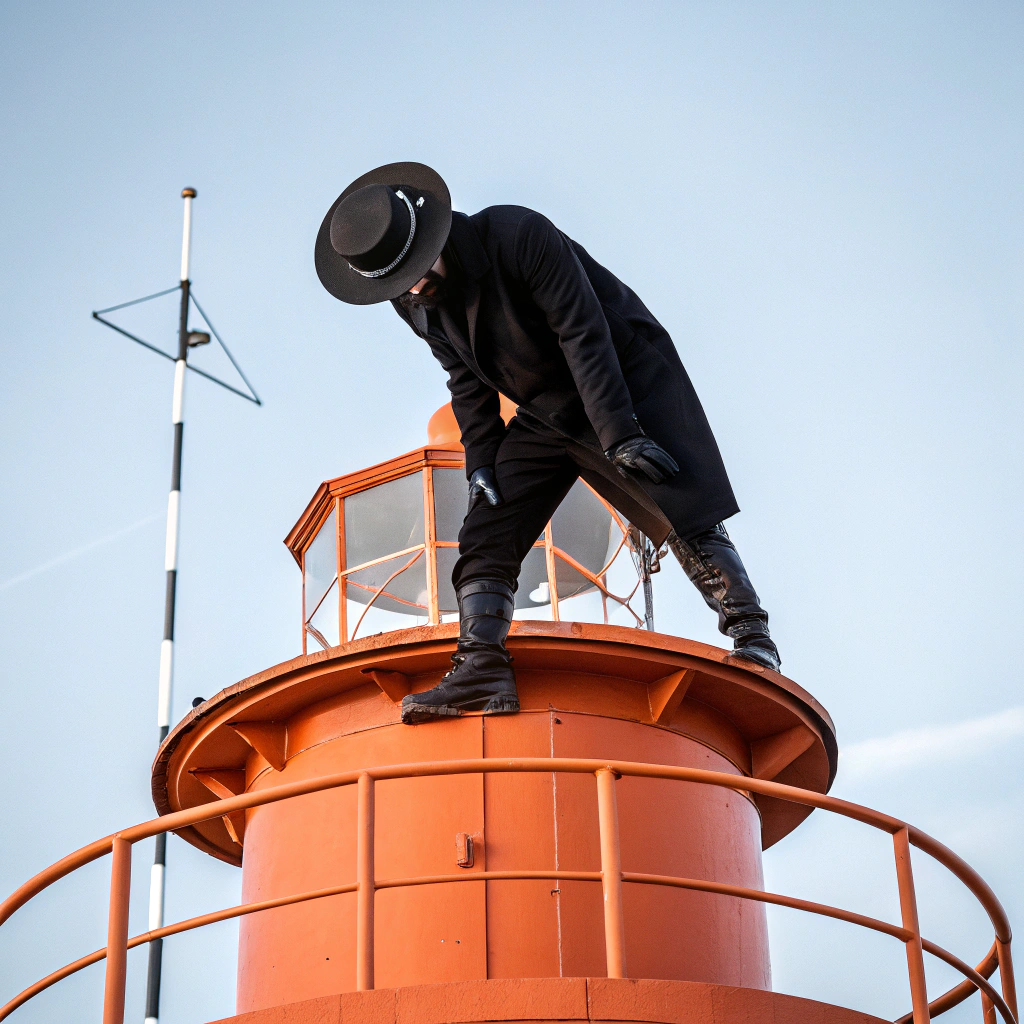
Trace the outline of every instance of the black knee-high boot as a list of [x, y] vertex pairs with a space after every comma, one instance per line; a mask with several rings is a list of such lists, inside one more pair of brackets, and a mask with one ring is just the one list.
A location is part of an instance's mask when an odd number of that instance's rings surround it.
[[777, 648], [769, 634], [767, 612], [762, 608], [740, 557], [723, 524], [683, 542], [673, 531], [668, 538], [669, 545], [688, 577], [695, 585], [710, 608], [718, 614], [720, 631], [734, 640], [734, 655], [778, 671], [781, 661]]
[[425, 692], [407, 695], [402, 702], [402, 722], [412, 724], [440, 717], [456, 717], [469, 710], [480, 710], [487, 714], [515, 713], [520, 710], [514, 672], [505, 642], [511, 623], [514, 606], [513, 592], [507, 584], [498, 580], [473, 580], [459, 587], [457, 593], [460, 615], [460, 635], [456, 651], [452, 657], [453, 667], [434, 688]]

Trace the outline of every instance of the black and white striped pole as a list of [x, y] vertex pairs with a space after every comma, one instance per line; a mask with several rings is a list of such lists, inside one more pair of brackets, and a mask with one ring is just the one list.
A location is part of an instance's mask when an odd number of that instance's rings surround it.
[[[181, 487], [184, 391], [189, 343], [188, 319], [190, 291], [190, 252], [192, 201], [198, 195], [195, 189], [187, 188], [182, 191], [184, 214], [180, 287], [181, 291], [178, 336], [178, 350], [175, 365], [172, 405], [173, 446], [171, 483], [167, 511], [165, 557], [166, 584], [164, 630], [161, 644], [158, 692], [158, 723], [160, 744], [166, 738], [170, 726], [174, 654], [174, 630]], [[156, 839], [155, 857], [151, 872], [148, 927], [150, 931], [163, 927], [166, 862], [166, 835], [162, 833]], [[157, 1024], [159, 1017], [160, 987], [162, 960], [162, 939], [155, 939], [149, 945], [145, 1024]]]
[[[173, 447], [171, 480], [166, 527], [165, 562], [166, 581], [164, 629], [161, 643], [158, 694], [158, 726], [160, 744], [168, 735], [171, 717], [174, 658], [174, 632], [182, 465], [184, 388], [187, 372], [194, 373], [257, 405], [263, 404], [242, 369], [206, 315], [191, 288], [190, 261], [192, 201], [198, 195], [194, 188], [184, 188], [181, 194], [184, 204], [184, 216], [180, 281], [178, 286], [91, 313], [94, 319], [147, 349], [174, 363], [174, 380], [172, 400]], [[170, 354], [106, 318], [111, 313], [167, 296], [180, 290], [177, 355]], [[243, 390], [188, 362], [189, 348], [210, 343], [212, 334], [245, 386]], [[149, 912], [149, 931], [163, 926], [166, 864], [166, 834], [157, 837], [151, 877]], [[162, 939], [155, 939], [149, 945], [145, 1024], [158, 1024], [161, 981]], [[188, 331], [189, 305], [195, 306], [210, 331]]]

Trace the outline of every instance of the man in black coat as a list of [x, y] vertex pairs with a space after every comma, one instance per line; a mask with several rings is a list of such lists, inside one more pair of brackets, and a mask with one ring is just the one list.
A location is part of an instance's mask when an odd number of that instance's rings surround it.
[[[424, 164], [406, 163], [377, 168], [350, 185], [328, 211], [317, 238], [316, 263], [321, 282], [337, 298], [359, 304], [390, 300], [401, 317], [427, 344], [448, 374], [452, 403], [465, 448], [470, 500], [453, 577], [460, 610], [461, 634], [452, 669], [435, 689], [405, 698], [402, 721], [415, 722], [475, 709], [500, 714], [519, 710], [514, 675], [505, 645], [521, 563], [577, 477], [581, 477], [659, 546], [666, 542], [719, 620], [719, 629], [734, 640], [733, 655], [778, 671], [780, 659], [767, 627], [768, 619], [722, 522], [739, 510], [705, 413], [667, 332], [629, 288], [539, 213], [517, 206], [494, 206], [470, 217], [453, 211], [444, 181]], [[506, 428], [499, 414], [499, 392], [517, 404], [517, 414]]]

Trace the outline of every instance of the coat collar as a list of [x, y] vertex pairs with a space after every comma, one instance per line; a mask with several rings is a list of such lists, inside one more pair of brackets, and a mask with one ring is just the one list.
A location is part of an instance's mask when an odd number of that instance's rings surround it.
[[483, 245], [471, 220], [467, 215], [457, 212], [453, 212], [449, 239], [449, 243], [455, 252], [467, 280], [477, 281], [490, 269], [491, 264]]
[[[491, 268], [491, 263], [472, 221], [467, 215], [454, 211], [448, 243], [454, 252], [464, 276], [464, 285], [469, 339], [462, 339], [459, 331], [449, 331], [449, 341], [460, 353], [464, 359], [467, 354], [471, 356], [471, 365], [476, 365], [475, 355], [476, 327], [480, 303], [480, 287], [478, 282]], [[407, 312], [397, 300], [393, 300], [392, 305], [403, 319], [421, 336], [426, 336], [428, 332], [426, 312], [420, 310], [416, 312]]]
[[449, 238], [449, 243], [457, 258], [465, 278], [466, 306], [469, 348], [475, 352], [476, 340], [476, 328], [480, 303], [480, 287], [478, 281], [491, 269], [491, 263], [469, 216], [454, 211]]

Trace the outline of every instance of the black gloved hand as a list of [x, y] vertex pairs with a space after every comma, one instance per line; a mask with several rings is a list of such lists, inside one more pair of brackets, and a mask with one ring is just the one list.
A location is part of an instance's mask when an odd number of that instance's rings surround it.
[[482, 498], [492, 507], [498, 507], [504, 503], [498, 487], [493, 467], [481, 467], [474, 471], [469, 478], [469, 507], [472, 508], [475, 503]]
[[680, 468], [668, 452], [648, 437], [641, 435], [624, 440], [605, 453], [623, 476], [627, 476], [627, 470], [642, 473], [654, 483], [661, 483], [676, 474]]

